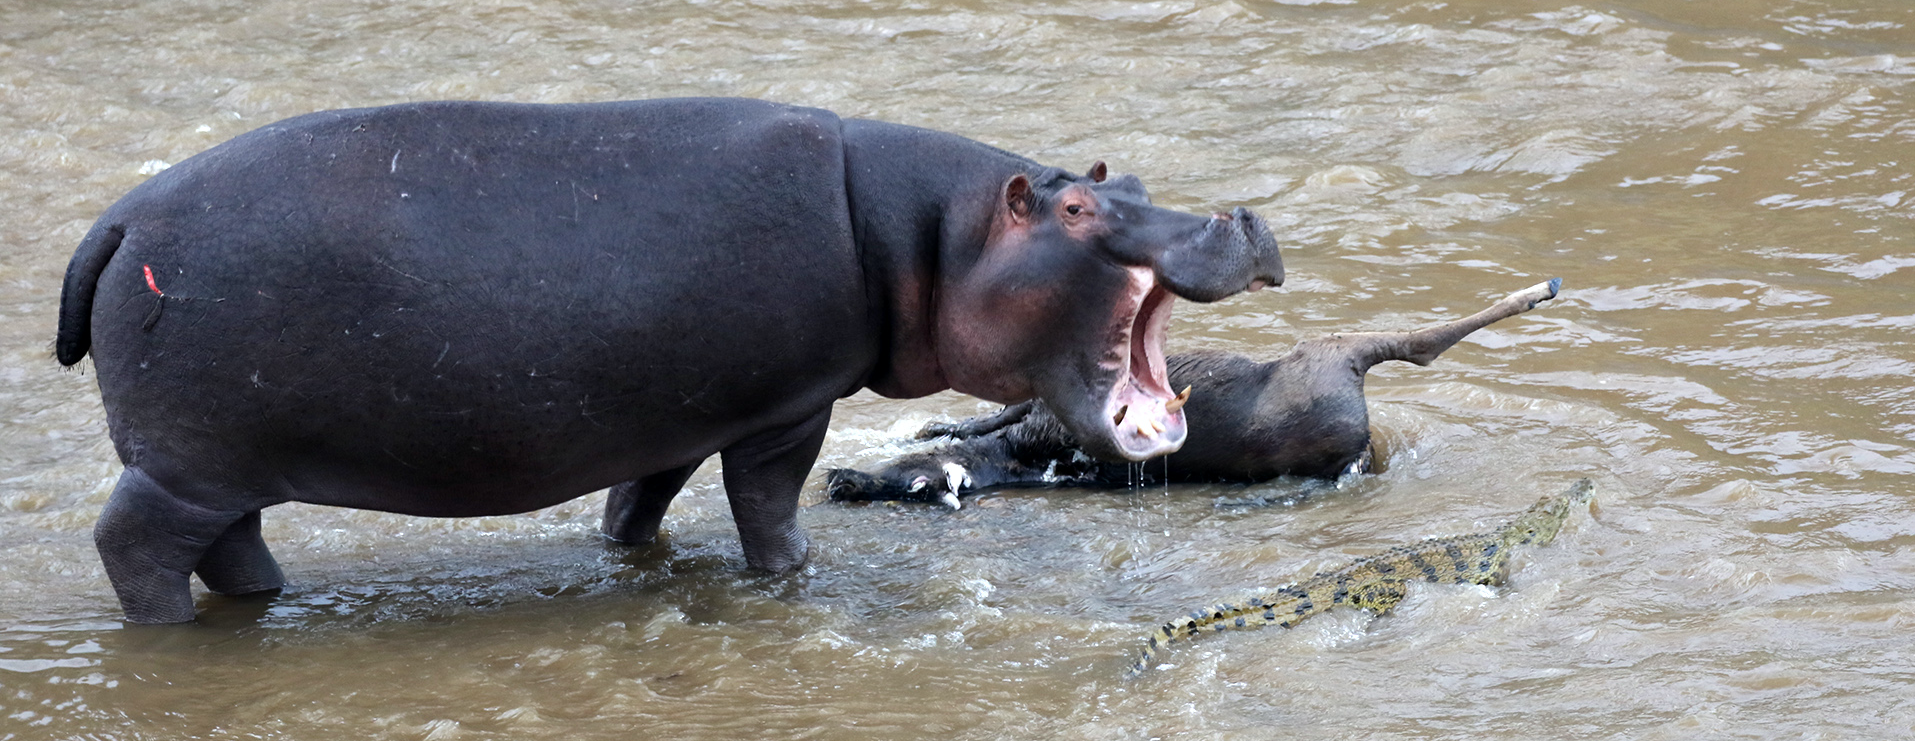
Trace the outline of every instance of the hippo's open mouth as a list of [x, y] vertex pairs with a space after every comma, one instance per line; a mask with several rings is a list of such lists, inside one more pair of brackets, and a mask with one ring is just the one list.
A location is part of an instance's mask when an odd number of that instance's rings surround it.
[[1150, 267], [1128, 267], [1130, 286], [1113, 319], [1114, 338], [1104, 366], [1118, 372], [1105, 404], [1104, 414], [1120, 452], [1129, 460], [1144, 460], [1176, 451], [1183, 445], [1187, 430], [1181, 407], [1188, 396], [1175, 394], [1169, 387], [1164, 348], [1165, 333], [1174, 296], [1158, 283]]

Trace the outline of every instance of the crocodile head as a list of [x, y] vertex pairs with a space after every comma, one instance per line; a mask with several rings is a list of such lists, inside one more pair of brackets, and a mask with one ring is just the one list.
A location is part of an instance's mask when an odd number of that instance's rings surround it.
[[1593, 484], [1586, 478], [1578, 481], [1565, 493], [1543, 498], [1510, 523], [1504, 530], [1506, 541], [1512, 544], [1549, 544], [1557, 536], [1566, 520], [1574, 509], [1589, 502], [1593, 493]]

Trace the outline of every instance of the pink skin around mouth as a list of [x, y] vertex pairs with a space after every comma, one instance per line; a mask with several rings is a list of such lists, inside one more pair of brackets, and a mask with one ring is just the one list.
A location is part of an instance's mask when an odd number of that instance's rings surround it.
[[1130, 460], [1145, 460], [1176, 451], [1182, 445], [1187, 431], [1183, 411], [1167, 411], [1166, 406], [1176, 395], [1168, 386], [1164, 349], [1165, 329], [1171, 313], [1172, 295], [1158, 284], [1151, 269], [1143, 267], [1126, 268], [1130, 279], [1129, 301], [1120, 304], [1120, 313], [1113, 318], [1117, 329], [1105, 366], [1120, 373], [1105, 404], [1104, 418], [1120, 451]]

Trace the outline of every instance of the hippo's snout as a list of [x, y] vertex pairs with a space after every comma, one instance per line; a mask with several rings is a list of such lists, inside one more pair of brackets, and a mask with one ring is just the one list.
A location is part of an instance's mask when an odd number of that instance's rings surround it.
[[1159, 279], [1176, 295], [1197, 302], [1212, 302], [1242, 291], [1282, 285], [1285, 276], [1278, 244], [1262, 217], [1243, 207], [1237, 207], [1228, 214], [1218, 214], [1207, 220], [1187, 242], [1164, 252], [1155, 266]]

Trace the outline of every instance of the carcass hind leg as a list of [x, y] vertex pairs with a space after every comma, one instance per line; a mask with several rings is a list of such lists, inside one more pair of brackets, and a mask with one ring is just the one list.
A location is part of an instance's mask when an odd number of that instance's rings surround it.
[[1377, 363], [1392, 360], [1406, 361], [1419, 365], [1428, 365], [1444, 352], [1472, 333], [1503, 319], [1521, 314], [1558, 295], [1562, 282], [1560, 278], [1554, 278], [1509, 295], [1487, 308], [1468, 317], [1407, 332], [1350, 333], [1339, 335], [1340, 340], [1353, 349], [1353, 365], [1360, 372]]

